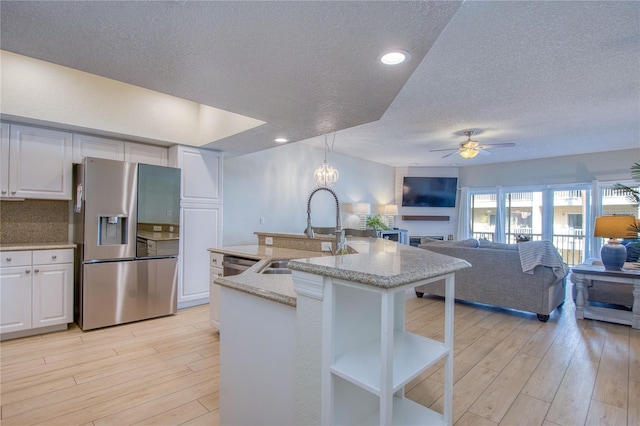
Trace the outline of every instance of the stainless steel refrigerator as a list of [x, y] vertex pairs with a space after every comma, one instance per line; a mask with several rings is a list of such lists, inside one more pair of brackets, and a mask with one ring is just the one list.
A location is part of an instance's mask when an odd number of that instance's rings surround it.
[[[87, 330], [177, 313], [177, 240], [175, 246], [175, 253], [164, 251], [162, 255], [149, 256], [147, 248], [137, 244], [143, 225], [153, 227], [146, 233], [161, 240], [169, 237], [178, 239], [179, 230], [180, 169], [168, 167], [93, 158], [88, 157], [74, 168], [74, 241], [77, 245], [75, 284], [75, 319], [80, 328]], [[138, 212], [146, 212], [147, 219], [139, 217]]]

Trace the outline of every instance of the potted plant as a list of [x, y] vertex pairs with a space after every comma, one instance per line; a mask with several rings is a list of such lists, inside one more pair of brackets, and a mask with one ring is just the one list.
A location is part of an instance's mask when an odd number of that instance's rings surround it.
[[[627, 240], [625, 245], [628, 253], [627, 260], [638, 262], [640, 255], [640, 240], [637, 239], [633, 240]], [[640, 192], [637, 188], [633, 188], [622, 184], [617, 184], [613, 187], [622, 191], [624, 195], [636, 205], [640, 204]], [[631, 167], [631, 176], [633, 180], [640, 183], [640, 163], [636, 162]], [[640, 226], [637, 221], [634, 228], [636, 233], [640, 233]]]
[[390, 229], [383, 219], [380, 215], [377, 215], [373, 216], [367, 217], [366, 224], [367, 229], [382, 230], [388, 230]]

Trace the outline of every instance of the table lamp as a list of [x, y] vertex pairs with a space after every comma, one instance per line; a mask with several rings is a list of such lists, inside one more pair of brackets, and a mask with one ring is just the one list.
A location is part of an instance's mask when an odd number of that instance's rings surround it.
[[368, 203], [355, 203], [354, 209], [354, 213], [360, 216], [360, 229], [364, 230], [365, 228], [366, 230], [366, 220], [368, 216], [371, 212], [371, 205]]
[[602, 216], [596, 218], [594, 234], [595, 237], [609, 238], [608, 242], [603, 245], [601, 251], [601, 260], [606, 270], [621, 270], [626, 260], [627, 252], [625, 247], [617, 238], [632, 237], [635, 233], [634, 227], [636, 223], [636, 219], [632, 216]]
[[388, 224], [390, 228], [394, 228], [394, 216], [398, 216], [398, 206], [394, 204], [389, 204], [384, 206], [384, 214], [387, 218]]

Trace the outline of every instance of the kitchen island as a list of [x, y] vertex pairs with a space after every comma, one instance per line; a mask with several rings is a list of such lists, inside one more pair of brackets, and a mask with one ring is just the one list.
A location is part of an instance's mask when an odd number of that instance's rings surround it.
[[[470, 266], [465, 261], [385, 240], [370, 238], [351, 238], [347, 240], [352, 254], [337, 256], [315, 256], [288, 261], [293, 274], [268, 277], [278, 286], [270, 287], [261, 271], [267, 266], [267, 258], [239, 276], [217, 278], [215, 282], [221, 286], [220, 320], [224, 327], [220, 342], [220, 411], [222, 424], [320, 424], [353, 423], [392, 424], [399, 421], [426, 421], [447, 424], [451, 418], [453, 311], [453, 277], [455, 271]], [[445, 278], [447, 285], [445, 342], [436, 342], [404, 332], [404, 290]], [[445, 361], [445, 405], [445, 414], [434, 413], [403, 398], [403, 385], [440, 359]], [[282, 239], [305, 239], [303, 234], [272, 234], [274, 246]]]

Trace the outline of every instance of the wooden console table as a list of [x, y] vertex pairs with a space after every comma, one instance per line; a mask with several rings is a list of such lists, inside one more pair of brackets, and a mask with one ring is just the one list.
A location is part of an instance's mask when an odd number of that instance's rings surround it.
[[[602, 266], [582, 264], [575, 267], [571, 268], [577, 292], [576, 297], [576, 312], [575, 314], [577, 319], [593, 319], [610, 322], [629, 325], [633, 328], [640, 329], [640, 269], [624, 269], [621, 271], [608, 271]], [[633, 306], [631, 312], [622, 310], [589, 305], [587, 283], [590, 280], [594, 280], [627, 284], [633, 286]]]

